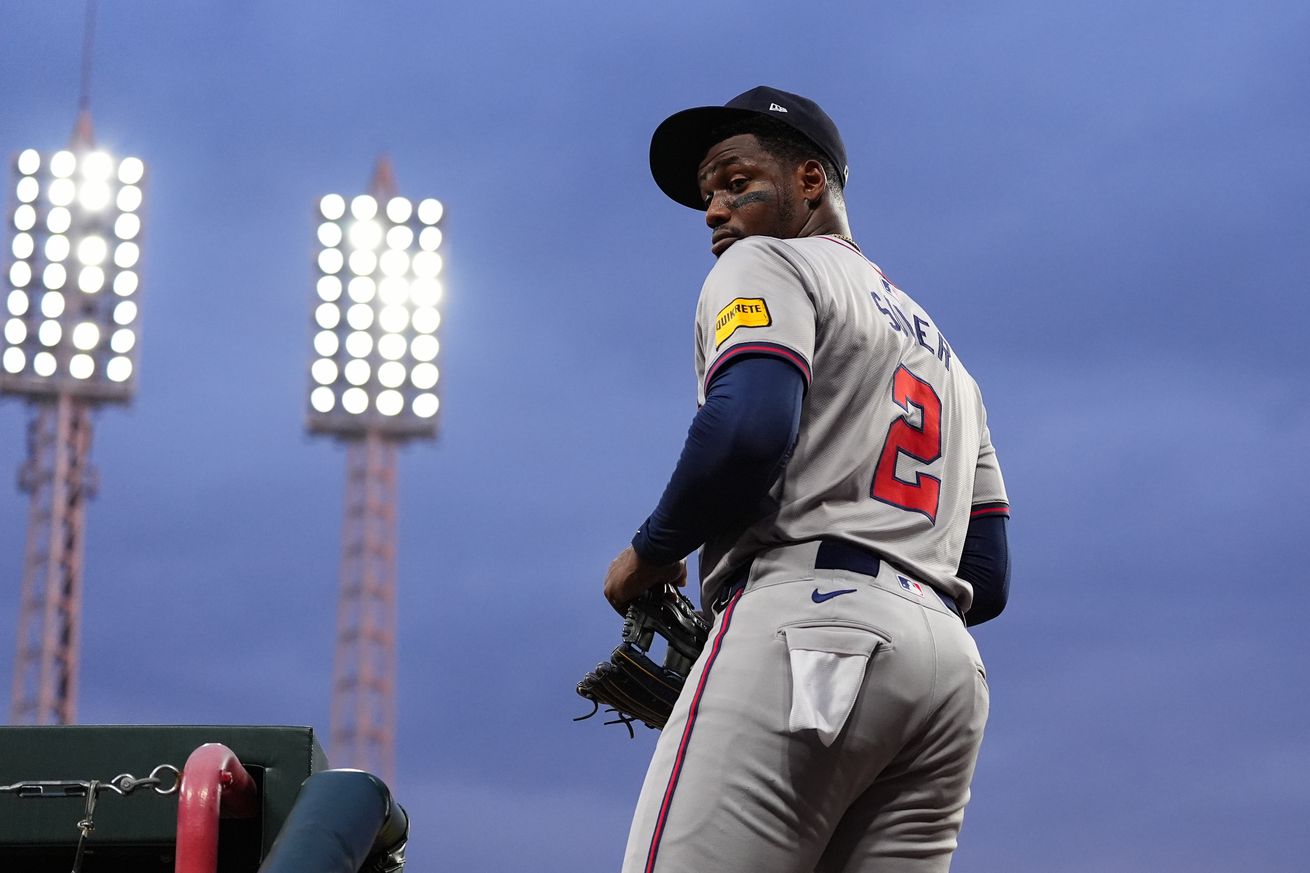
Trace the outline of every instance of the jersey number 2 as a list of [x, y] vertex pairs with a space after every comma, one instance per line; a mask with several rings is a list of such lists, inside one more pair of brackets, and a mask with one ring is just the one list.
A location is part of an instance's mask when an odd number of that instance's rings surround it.
[[[896, 476], [899, 457], [902, 453], [925, 466], [941, 458], [941, 401], [933, 387], [901, 365], [895, 373], [892, 388], [892, 401], [905, 411], [890, 426], [874, 474], [871, 497], [900, 508], [922, 513], [934, 524], [938, 509], [941, 483], [939, 479], [922, 472], [914, 472], [914, 482], [904, 481]], [[921, 409], [921, 422], [917, 425], [911, 423], [912, 405]]]

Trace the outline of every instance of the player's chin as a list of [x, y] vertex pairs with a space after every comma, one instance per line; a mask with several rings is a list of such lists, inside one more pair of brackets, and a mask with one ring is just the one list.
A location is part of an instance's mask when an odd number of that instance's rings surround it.
[[725, 235], [712, 239], [711, 252], [716, 257], [720, 256], [740, 238], [734, 235]]

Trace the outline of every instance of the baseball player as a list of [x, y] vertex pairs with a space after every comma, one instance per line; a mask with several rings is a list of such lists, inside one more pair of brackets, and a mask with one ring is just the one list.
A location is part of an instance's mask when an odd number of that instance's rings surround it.
[[603, 593], [617, 610], [654, 585], [685, 582], [684, 556], [700, 547], [701, 606], [715, 617], [710, 637], [657, 744], [635, 813], [623, 867], [624, 872], [946, 871], [953, 853], [989, 708], [984, 666], [966, 626], [997, 616], [1008, 598], [1007, 499], [978, 386], [934, 320], [865, 256], [849, 230], [843, 197], [848, 168], [845, 147], [833, 121], [812, 100], [761, 85], [720, 106], [693, 108], [666, 118], [653, 135], [649, 159], [656, 182], [669, 198], [704, 212], [717, 262], [703, 284], [696, 312], [695, 363], [700, 404], [678, 464], [658, 505], [609, 568]]

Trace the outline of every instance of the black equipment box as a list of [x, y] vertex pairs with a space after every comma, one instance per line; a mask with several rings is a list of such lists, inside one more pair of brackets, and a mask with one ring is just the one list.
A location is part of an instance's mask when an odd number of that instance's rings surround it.
[[[327, 760], [311, 728], [248, 726], [80, 726], [0, 727], [0, 787], [28, 781], [74, 780], [107, 782], [124, 772], [143, 779], [158, 765], [169, 764], [182, 770], [190, 753], [205, 743], [220, 743], [230, 748], [256, 783], [261, 811], [255, 819], [224, 819], [221, 825], [219, 871], [255, 871], [292, 807], [302, 782], [311, 774], [327, 768]], [[82, 873], [153, 873], [172, 870], [177, 826], [178, 794], [165, 796], [143, 786], [126, 797], [102, 790], [94, 809], [94, 828], [86, 839]], [[0, 871], [68, 873], [72, 865], [86, 801], [84, 797], [21, 797], [13, 791], [0, 793]], [[171, 772], [161, 773], [165, 789], [174, 782]]]

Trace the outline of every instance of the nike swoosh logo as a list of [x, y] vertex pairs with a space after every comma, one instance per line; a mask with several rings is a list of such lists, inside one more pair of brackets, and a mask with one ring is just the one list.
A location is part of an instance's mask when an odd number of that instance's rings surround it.
[[814, 603], [823, 603], [835, 597], [846, 594], [853, 593], [858, 589], [842, 589], [826, 592], [820, 592], [816, 587], [812, 593], [811, 598]]

